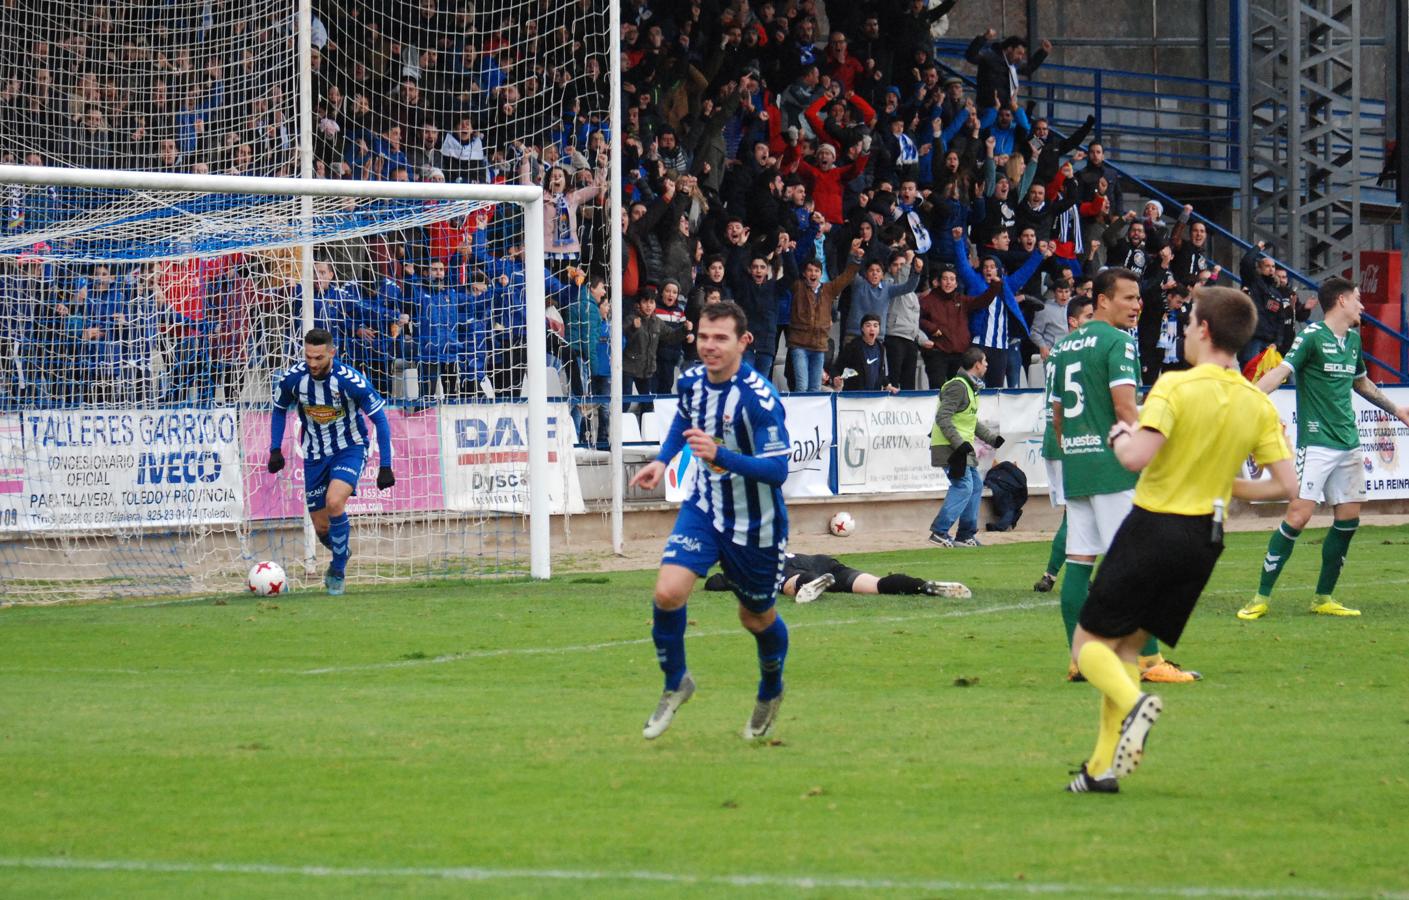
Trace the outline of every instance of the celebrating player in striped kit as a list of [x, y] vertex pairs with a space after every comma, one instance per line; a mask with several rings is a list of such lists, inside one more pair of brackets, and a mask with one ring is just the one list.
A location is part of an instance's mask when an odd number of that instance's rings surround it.
[[783, 578], [788, 525], [781, 487], [787, 476], [791, 449], [782, 403], [772, 383], [741, 359], [751, 340], [744, 311], [730, 300], [704, 307], [696, 333], [696, 345], [701, 362], [681, 375], [677, 385], [678, 411], [656, 460], [639, 470], [631, 483], [649, 490], [658, 485], [670, 460], [687, 446], [697, 461], [687, 494], [666, 544], [655, 589], [653, 638], [665, 682], [663, 694], [643, 730], [644, 738], [655, 739], [668, 728], [676, 712], [695, 692], [695, 683], [686, 667], [684, 639], [687, 622], [686, 604], [696, 579], [705, 577], [717, 561], [739, 601], [739, 620], [756, 638], [761, 677], [755, 707], [743, 732], [745, 739], [761, 738], [771, 733], [783, 695], [783, 668], [788, 649], [788, 631], [774, 606]]
[[350, 524], [344, 507], [348, 498], [353, 495], [364, 464], [368, 443], [367, 427], [359, 411], [371, 419], [376, 427], [380, 462], [376, 486], [383, 491], [396, 484], [392, 468], [391, 432], [381, 397], [361, 372], [336, 360], [336, 348], [330, 331], [314, 328], [304, 338], [304, 360], [282, 373], [275, 380], [268, 471], [276, 474], [286, 464], [281, 450], [288, 408], [296, 405], [300, 421], [306, 501], [317, 537], [333, 554], [324, 582], [330, 596], [344, 593], [345, 568], [350, 554]]

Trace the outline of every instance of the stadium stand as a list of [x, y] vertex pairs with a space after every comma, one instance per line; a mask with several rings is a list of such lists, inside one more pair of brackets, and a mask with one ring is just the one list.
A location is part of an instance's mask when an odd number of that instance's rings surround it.
[[[1039, 68], [1049, 48], [991, 31], [973, 38], [964, 55], [977, 77], [974, 91], [936, 64], [930, 27], [955, 4], [758, 4], [750, 7], [636, 0], [623, 4], [624, 267], [621, 299], [631, 333], [641, 294], [658, 298], [631, 381], [641, 393], [665, 392], [692, 356], [692, 326], [713, 294], [741, 302], [754, 324], [753, 362], [796, 388], [788, 338], [795, 300], [860, 266], [833, 314], [823, 366], [830, 366], [850, 320], [879, 303], [891, 382], [904, 390], [925, 386], [945, 343], [921, 308], [980, 294], [996, 279], [1004, 288], [970, 315], [971, 338], [994, 352], [989, 385], [1021, 386], [1036, 345], [1030, 331], [1043, 306], [1088, 289], [1089, 275], [1109, 262], [1143, 273], [1148, 307], [1139, 334], [1147, 372], [1179, 365], [1182, 286], [1226, 279], [1191, 208], [1132, 207], [1098, 143], [1084, 149], [1091, 123], [1059, 137], [1024, 98], [1022, 78]], [[540, 183], [547, 194], [549, 322], [483, 321], [485, 304], [520, 309], [523, 272], [505, 220], [490, 212], [318, 247], [315, 323], [328, 328], [389, 397], [420, 404], [514, 390], [523, 369], [522, 330], [545, 326], [564, 389], [575, 398], [601, 391], [603, 327], [585, 280], [607, 267], [607, 53], [604, 10], [586, 0], [562, 4], [315, 3], [315, 174], [328, 178]], [[0, 46], [10, 62], [0, 86], [0, 152], [9, 163], [288, 176], [298, 174], [289, 10], [286, 5], [111, 2], [66, 5], [69, 14], [40, 18], [18, 5], [0, 9]], [[275, 314], [297, 304], [295, 262], [223, 257], [185, 265], [61, 266], [21, 253], [3, 259], [3, 403], [64, 407], [116, 399], [203, 404], [259, 395], [249, 371], [286, 364], [294, 335], [267, 335]], [[1286, 343], [1311, 307], [1251, 253], [1243, 277], [1262, 299], [1268, 343]], [[64, 208], [52, 192], [11, 190], [5, 231], [36, 230]], [[926, 263], [917, 285], [903, 291], [914, 272], [907, 250]], [[583, 401], [588, 433], [598, 405]]]

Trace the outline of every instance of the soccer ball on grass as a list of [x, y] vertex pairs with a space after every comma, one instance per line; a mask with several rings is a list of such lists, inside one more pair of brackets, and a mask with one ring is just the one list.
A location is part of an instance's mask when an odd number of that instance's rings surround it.
[[279, 564], [271, 561], [261, 561], [252, 567], [248, 574], [247, 585], [250, 592], [263, 596], [271, 596], [285, 593], [288, 589], [288, 583], [285, 571]]
[[844, 511], [835, 513], [831, 518], [828, 527], [831, 534], [838, 537], [845, 537], [851, 535], [855, 529], [855, 522], [850, 513]]

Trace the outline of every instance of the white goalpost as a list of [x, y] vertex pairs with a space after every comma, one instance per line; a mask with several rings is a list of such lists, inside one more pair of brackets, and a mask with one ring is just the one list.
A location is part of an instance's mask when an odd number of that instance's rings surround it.
[[[302, 538], [270, 536], [297, 530], [286, 517], [273, 525], [251, 514], [259, 488], [251, 488], [265, 430], [244, 423], [268, 408], [270, 374], [295, 361], [295, 341], [308, 326], [335, 314], [334, 302], [371, 302], [327, 280], [339, 243], [413, 226], [480, 228], [478, 240], [499, 242], [460, 262], [475, 290], [449, 291], [450, 301], [484, 319], [483, 347], [460, 349], [481, 368], [448, 383], [437, 372], [429, 398], [415, 396], [416, 367], [381, 373], [409, 419], [421, 421], [424, 452], [397, 486], [408, 491], [443, 477], [446, 485], [393, 513], [353, 513], [355, 581], [360, 542], [365, 573], [405, 578], [397, 557], [429, 554], [472, 574], [522, 572], [512, 561], [477, 564], [473, 559], [502, 553], [510, 526], [488, 540], [463, 523], [527, 519], [527, 574], [538, 580], [550, 577], [550, 519], [554, 503], [568, 503], [552, 485], [571, 464], [571, 440], [551, 433], [542, 189], [535, 185], [333, 180], [0, 165], [0, 184], [12, 192], [39, 192], [66, 213], [45, 229], [0, 237], [0, 254], [17, 254], [6, 295], [32, 294], [34, 307], [58, 310], [53, 334], [26, 333], [31, 351], [8, 354], [41, 403], [0, 415], [0, 482], [24, 487], [0, 494], [0, 602], [47, 602], [114, 593], [185, 593], [230, 588], [230, 577], [271, 546], [289, 562], [301, 556]], [[159, 333], [176, 314], [181, 274], [196, 271], [205, 307], [182, 312], [202, 355], [235, 334], [245, 353], [232, 376], [185, 364]], [[495, 500], [458, 504], [450, 499], [451, 467], [467, 458], [517, 488], [522, 510]], [[133, 266], [114, 334], [69, 322], [69, 305], [113, 290], [110, 269]], [[70, 448], [90, 431], [108, 440], [124, 428], [140, 462], [113, 450], [78, 459]], [[276, 272], [304, 247], [326, 271], [315, 289], [293, 290], [297, 269]], [[449, 289], [434, 280], [435, 257], [410, 303], [417, 313], [389, 319], [414, 328], [428, 313], [420, 307]], [[476, 410], [504, 407], [492, 384], [508, 387], [527, 408], [523, 416], [480, 422]], [[192, 488], [147, 494], [147, 479], [161, 480], [161, 465], [185, 468]], [[200, 483], [228, 484], [223, 517], [201, 507]], [[154, 462], [137, 445], [153, 431], [178, 449]], [[219, 452], [238, 452], [243, 477], [221, 480]], [[239, 328], [222, 325], [221, 303], [250, 318]], [[490, 218], [510, 225], [509, 232], [488, 240], [483, 233]], [[123, 423], [123, 419], [156, 409], [158, 425]], [[505, 260], [496, 277], [480, 270], [484, 259]], [[253, 319], [271, 299], [281, 318]], [[107, 378], [116, 378], [122, 396], [99, 393]], [[191, 426], [217, 413], [227, 425]], [[60, 287], [60, 268], [83, 274]], [[111, 366], [115, 354], [134, 372]], [[138, 298], [150, 280], [155, 297]], [[219, 428], [239, 428], [235, 442]], [[72, 506], [61, 520], [52, 506]], [[175, 507], [192, 497], [188, 515]], [[563, 415], [555, 429], [573, 429]]]

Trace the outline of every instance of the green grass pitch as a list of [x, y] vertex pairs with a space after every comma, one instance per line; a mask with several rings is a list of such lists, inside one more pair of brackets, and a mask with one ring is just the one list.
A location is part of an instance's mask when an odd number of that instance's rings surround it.
[[1094, 742], [1098, 695], [1089, 686], [1064, 683], [1065, 651], [1055, 596], [1030, 591], [1048, 553], [1039, 543], [849, 557], [867, 569], [967, 581], [973, 601], [827, 596], [811, 606], [779, 605], [792, 630], [786, 697], [774, 742], [751, 746], [740, 738], [758, 676], [753, 641], [739, 628], [731, 596], [695, 594], [687, 653], [700, 690], [661, 740], [644, 742], [639, 731], [661, 688], [649, 635], [651, 571], [562, 577], [547, 584], [360, 588], [334, 600], [313, 589], [263, 602], [232, 592], [229, 600], [0, 610], [0, 897], [645, 896], [1027, 896], [1360, 897], [1409, 893], [1409, 709], [1408, 528], [1364, 528], [1352, 546], [1339, 597], [1365, 611], [1362, 619], [1329, 620], [1307, 614], [1324, 531], [1308, 531], [1284, 575], [1269, 618], [1242, 624], [1232, 614], [1254, 587], [1266, 534], [1236, 534], [1174, 658], [1207, 676], [1199, 685], [1165, 686], [1166, 714], [1152, 735], [1144, 764], [1117, 796], [1067, 795], [1061, 789]]

